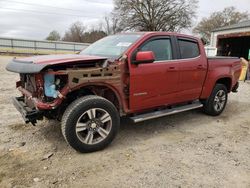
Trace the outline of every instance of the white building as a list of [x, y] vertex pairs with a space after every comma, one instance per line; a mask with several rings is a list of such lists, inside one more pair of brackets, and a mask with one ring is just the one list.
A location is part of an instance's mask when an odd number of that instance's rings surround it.
[[224, 27], [213, 30], [211, 34], [211, 44], [210, 42], [211, 47], [216, 47], [217, 49], [217, 55], [243, 57], [250, 60], [250, 20], [242, 22], [239, 23]]

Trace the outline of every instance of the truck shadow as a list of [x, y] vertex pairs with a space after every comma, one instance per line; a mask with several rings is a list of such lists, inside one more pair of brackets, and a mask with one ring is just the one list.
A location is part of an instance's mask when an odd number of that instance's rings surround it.
[[[198, 109], [168, 116], [147, 121], [139, 123], [133, 123], [130, 119], [125, 117], [121, 119], [121, 124], [120, 129], [117, 136], [113, 142], [108, 148], [112, 149], [116, 149], [130, 147], [144, 142], [160, 135], [167, 136], [170, 134], [180, 133], [184, 135], [190, 130], [195, 131], [196, 127], [206, 126], [206, 124], [215, 123], [218, 121], [228, 121], [236, 116], [240, 114], [240, 108], [244, 108], [244, 104], [235, 104], [236, 101], [230, 102], [224, 112], [221, 116], [213, 117], [205, 115], [200, 109]], [[55, 121], [48, 121], [43, 127], [39, 129], [41, 135], [47, 140], [51, 143], [60, 147], [60, 149], [69, 149], [61, 133], [60, 123]], [[235, 108], [235, 106], [242, 106], [239, 108]]]
[[[126, 147], [130, 147], [137, 144], [138, 142], [142, 142], [157, 136], [157, 135], [170, 132], [174, 130], [177, 131], [182, 131], [181, 129], [185, 130], [185, 126], [202, 126], [198, 122], [207, 117], [199, 110], [191, 111], [160, 118], [139, 123], [133, 123], [130, 119], [125, 117], [121, 118], [121, 122], [120, 129], [117, 136], [109, 148], [117, 149]], [[69, 148], [66, 143], [61, 133], [60, 123], [55, 121], [49, 121], [39, 130], [41, 135], [52, 144], [60, 147], [60, 150]], [[210, 117], [204, 119], [211, 121], [215, 121]]]

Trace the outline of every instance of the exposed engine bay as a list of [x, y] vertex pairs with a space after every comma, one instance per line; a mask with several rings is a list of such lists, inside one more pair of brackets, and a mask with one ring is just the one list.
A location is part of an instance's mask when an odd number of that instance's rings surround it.
[[[69, 64], [57, 66], [50, 66], [38, 73], [28, 74], [20, 73], [20, 80], [17, 84], [17, 88], [23, 95], [23, 99], [25, 104], [31, 109], [35, 109], [41, 111], [45, 110], [47, 114], [48, 113], [53, 113], [58, 110], [57, 107], [61, 107], [63, 102], [70, 98], [76, 99], [78, 94], [72, 95], [73, 91], [80, 91], [83, 95], [85, 91], [86, 92], [95, 95], [103, 96], [113, 101], [118, 106], [122, 104], [116, 98], [115, 94], [110, 92], [112, 90], [102, 86], [108, 85], [112, 85], [114, 90], [120, 91], [124, 91], [124, 87], [120, 87], [126, 85], [122, 76], [127, 74], [123, 74], [120, 72], [125, 70], [123, 63], [119, 64], [114, 62], [109, 62], [106, 60], [105, 61], [91, 62], [82, 64], [78, 63]], [[67, 96], [70, 94], [72, 96]], [[84, 88], [84, 91], [81, 89]]]

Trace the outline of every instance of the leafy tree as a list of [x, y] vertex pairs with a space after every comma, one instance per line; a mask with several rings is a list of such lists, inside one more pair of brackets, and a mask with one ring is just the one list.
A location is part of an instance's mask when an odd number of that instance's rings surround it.
[[218, 28], [231, 25], [237, 23], [241, 21], [247, 20], [249, 18], [248, 13], [249, 12], [241, 12], [237, 11], [235, 7], [228, 7], [221, 11], [215, 12], [210, 15], [209, 17], [205, 18], [203, 18], [193, 30], [194, 33], [199, 34], [207, 41], [209, 41], [211, 36], [211, 31], [217, 28]]
[[113, 13], [114, 17], [118, 20], [118, 25], [121, 30], [128, 30], [151, 31], [180, 31], [181, 29], [190, 27], [192, 24], [192, 20], [195, 16], [197, 7], [197, 0], [114, 0], [115, 6]]
[[46, 38], [46, 40], [55, 41], [57, 41], [61, 39], [61, 37], [59, 33], [60, 32], [58, 32], [55, 30], [53, 30], [53, 32], [52, 30]]

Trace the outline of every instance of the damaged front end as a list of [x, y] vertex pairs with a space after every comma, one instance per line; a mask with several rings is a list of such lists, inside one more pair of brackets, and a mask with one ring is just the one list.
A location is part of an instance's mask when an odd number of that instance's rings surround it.
[[[58, 64], [49, 65], [35, 64], [33, 62], [13, 60], [6, 68], [7, 70], [20, 73], [20, 80], [16, 84], [17, 89], [22, 93], [22, 97], [13, 97], [13, 103], [16, 108], [21, 114], [25, 122], [35, 124], [38, 120], [42, 120], [44, 116], [53, 119], [59, 119], [63, 110], [61, 109], [67, 98], [71, 91], [75, 91], [86, 85], [91, 85], [91, 83], [104, 83], [110, 84], [118, 90], [122, 91], [123, 87], [121, 87], [122, 78], [121, 70], [123, 66], [120, 64], [115, 63], [111, 64], [107, 63], [107, 60], [102, 58], [90, 61], [77, 61], [58, 65]], [[94, 88], [91, 93], [102, 95], [102, 93], [98, 93]], [[75, 99], [79, 96], [72, 96]]]
[[21, 114], [25, 122], [35, 124], [37, 120], [42, 120], [45, 115], [52, 111], [59, 106], [62, 102], [64, 98], [70, 90], [67, 83], [67, 77], [62, 75], [56, 75], [47, 71], [43, 73], [33, 74], [20, 74], [20, 81], [18, 81], [16, 86], [18, 90], [22, 93], [21, 97], [13, 97], [13, 103], [16, 108]]

